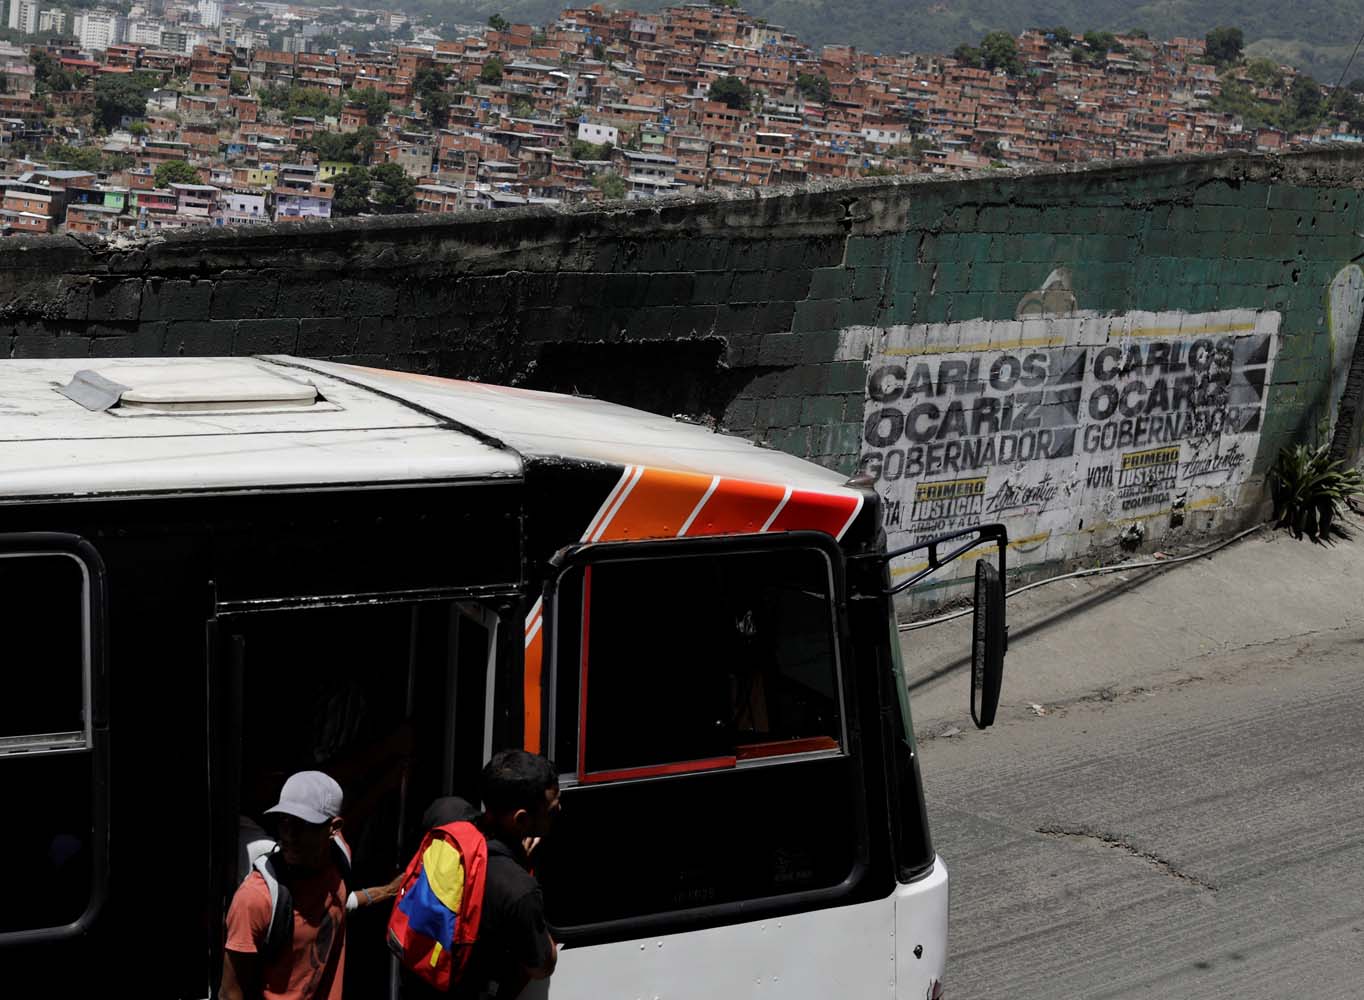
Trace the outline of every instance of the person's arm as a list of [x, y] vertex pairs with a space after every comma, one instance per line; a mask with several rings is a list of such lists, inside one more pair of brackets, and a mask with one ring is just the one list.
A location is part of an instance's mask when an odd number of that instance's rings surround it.
[[524, 975], [530, 979], [545, 979], [553, 975], [557, 962], [557, 945], [550, 935], [544, 914], [543, 895], [538, 888], [522, 897], [516, 906], [518, 937], [512, 953], [522, 967]]
[[262, 986], [262, 963], [259, 946], [265, 939], [271, 914], [268, 889], [259, 873], [254, 871], [238, 888], [229, 907], [226, 923], [226, 936], [222, 976], [219, 994], [220, 1000], [260, 1000]]
[[224, 955], [221, 984], [218, 995], [220, 1000], [256, 1000], [260, 995], [260, 960], [258, 954], [238, 952], [227, 950]]
[[546, 937], [548, 941], [548, 957], [544, 964], [533, 968], [528, 967], [524, 971], [528, 978], [534, 980], [548, 979], [554, 973], [557, 962], [558, 945], [546, 932]]
[[389, 882], [383, 885], [359, 889], [351, 893], [348, 899], [346, 907], [348, 911], [389, 901], [396, 897], [401, 886], [405, 873], [401, 872]]

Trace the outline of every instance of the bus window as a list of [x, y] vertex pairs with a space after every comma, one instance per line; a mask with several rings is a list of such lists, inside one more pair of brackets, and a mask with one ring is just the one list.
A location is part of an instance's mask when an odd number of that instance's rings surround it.
[[584, 569], [578, 665], [577, 766], [579, 780], [586, 782], [720, 767], [792, 753], [839, 750], [843, 741], [829, 565], [825, 556], [814, 549], [615, 561], [596, 564]]
[[5, 646], [0, 662], [0, 788], [10, 804], [43, 802], [42, 810], [18, 808], [0, 828], [0, 853], [12, 860], [10, 883], [0, 898], [0, 937], [9, 932], [58, 927], [78, 920], [90, 905], [96, 845], [94, 836], [92, 752], [90, 586], [86, 566], [71, 555], [59, 553], [0, 554], [0, 630]]
[[[855, 888], [865, 856], [865, 815], [856, 747], [851, 742], [837, 622], [834, 559], [820, 547], [785, 542], [696, 546], [672, 542], [586, 555], [592, 561], [569, 568], [557, 583], [550, 640], [554, 651], [551, 735], [564, 793], [565, 811], [537, 857], [550, 920], [568, 941], [574, 932], [654, 920], [662, 931], [703, 912], [750, 911], [843, 898]], [[641, 837], [615, 835], [637, 825]], [[614, 878], [609, 872], [638, 873], [644, 877]]]

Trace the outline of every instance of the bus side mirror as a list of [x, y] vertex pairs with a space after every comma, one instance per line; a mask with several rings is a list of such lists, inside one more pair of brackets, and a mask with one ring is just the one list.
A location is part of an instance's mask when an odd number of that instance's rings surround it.
[[976, 562], [975, 577], [970, 706], [972, 718], [977, 728], [984, 729], [993, 724], [1001, 691], [1003, 664], [1008, 642], [1003, 581], [998, 571], [989, 561], [983, 559]]

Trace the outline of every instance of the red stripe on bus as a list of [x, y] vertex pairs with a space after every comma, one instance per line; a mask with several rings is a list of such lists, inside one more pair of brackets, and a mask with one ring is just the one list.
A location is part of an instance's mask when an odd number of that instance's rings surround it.
[[701, 760], [652, 765], [590, 773], [579, 771], [579, 784], [588, 784], [691, 773], [697, 773], [737, 767], [737, 757], [728, 756]]
[[773, 532], [800, 530], [817, 530], [840, 539], [862, 505], [861, 495], [855, 493], [835, 494], [796, 489], [785, 506], [769, 528]]
[[711, 536], [740, 533], [758, 533], [780, 503], [786, 491], [784, 486], [765, 483], [723, 478], [686, 531], [686, 537]]

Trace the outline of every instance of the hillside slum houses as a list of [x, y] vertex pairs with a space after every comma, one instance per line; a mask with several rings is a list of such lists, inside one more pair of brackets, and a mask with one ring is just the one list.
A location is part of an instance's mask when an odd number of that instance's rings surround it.
[[52, 38], [26, 46], [0, 43], [0, 154], [4, 155], [0, 228], [7, 233], [87, 233], [278, 222], [378, 211], [446, 212], [545, 203], [651, 198], [695, 190], [794, 184], [825, 178], [973, 171], [994, 167], [1292, 146], [1344, 137], [1333, 123], [1302, 134], [1253, 127], [1210, 107], [1230, 78], [1269, 107], [1289, 94], [1295, 74], [1284, 66], [1270, 82], [1218, 71], [1206, 60], [1203, 40], [1115, 36], [1117, 45], [1077, 58], [1074, 40], [1038, 30], [1020, 34], [1013, 73], [942, 55], [872, 54], [836, 44], [814, 50], [790, 33], [731, 7], [691, 4], [649, 14], [592, 7], [567, 9], [545, 27], [501, 22], [446, 38], [403, 15], [272, 3], [166, 2], [158, 19], [120, 17], [95, 33], [87, 10], [70, 39]]

